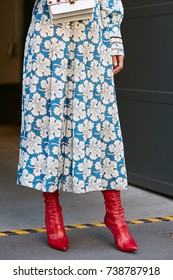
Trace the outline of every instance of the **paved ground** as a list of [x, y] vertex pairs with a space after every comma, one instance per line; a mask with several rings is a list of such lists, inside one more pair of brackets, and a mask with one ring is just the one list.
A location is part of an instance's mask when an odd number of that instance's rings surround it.
[[139, 246], [139, 251], [130, 253], [121, 252], [115, 247], [113, 237], [107, 228], [74, 229], [67, 232], [70, 243], [68, 251], [62, 252], [48, 247], [45, 233], [35, 233], [28, 235], [5, 237], [0, 237], [0, 259], [19, 260], [33, 259], [37, 260], [42, 259], [47, 260], [51, 259], [54, 260], [58, 259], [63, 260], [67, 259], [70, 260], [78, 260], [76, 259], [85, 260], [98, 260], [103, 259], [108, 260], [134, 260], [138, 259], [147, 260], [163, 260], [173, 260], [173, 240], [162, 235], [163, 232], [172, 231], [172, 222], [162, 222], [160, 223], [133, 225], [128, 225]]
[[[171, 238], [173, 230], [173, 222], [164, 221], [142, 224], [129, 224], [130, 229], [139, 246], [139, 251], [135, 253], [126, 253], [118, 251], [114, 244], [112, 235], [106, 227], [89, 228], [68, 230], [67, 233], [70, 244], [68, 252], [61, 252], [48, 247], [45, 232], [22, 235], [17, 235], [4, 237], [0, 237], [0, 260], [13, 259], [97, 259], [159, 259], [173, 260], [173, 241]], [[44, 209], [43, 200], [41, 192], [33, 190], [29, 188], [16, 186], [16, 178], [18, 154], [19, 136], [19, 128], [4, 126], [0, 126], [0, 154], [1, 152], [0, 162], [0, 232], [8, 231], [17, 229], [36, 228], [44, 228]], [[137, 188], [133, 186], [129, 186], [129, 190], [122, 192], [122, 200], [125, 211], [126, 220], [138, 219], [154, 217], [173, 216], [173, 207], [172, 199], [147, 191]], [[67, 193], [61, 192], [60, 200], [63, 210], [65, 225], [103, 222], [103, 219], [105, 211], [102, 194], [99, 192], [80, 194]]]

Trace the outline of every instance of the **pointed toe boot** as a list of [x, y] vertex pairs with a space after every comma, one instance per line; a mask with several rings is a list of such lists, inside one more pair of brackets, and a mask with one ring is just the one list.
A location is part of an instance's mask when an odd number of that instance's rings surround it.
[[130, 252], [131, 251], [135, 251], [138, 249], [137, 245], [135, 241], [131, 235], [125, 220], [124, 214], [124, 210], [121, 204], [120, 191], [112, 190], [104, 190], [106, 191], [102, 191], [102, 193], [104, 197], [105, 202], [106, 212], [104, 219], [104, 221], [105, 225], [109, 228], [112, 233], [114, 237], [115, 243], [116, 244], [118, 249], [122, 251]]
[[65, 230], [63, 218], [62, 213], [62, 209], [59, 202], [59, 192], [58, 190], [52, 193], [48, 192], [43, 192], [44, 199], [45, 205], [45, 222], [49, 246], [50, 246], [55, 249], [65, 251], [68, 249], [68, 239]]

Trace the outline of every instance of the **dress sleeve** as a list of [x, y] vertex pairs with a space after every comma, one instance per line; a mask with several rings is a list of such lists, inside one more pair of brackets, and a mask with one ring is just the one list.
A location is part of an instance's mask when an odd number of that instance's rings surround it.
[[112, 55], [124, 55], [124, 49], [123, 42], [121, 34], [121, 25], [124, 15], [124, 8], [121, 0], [107, 0], [108, 2], [110, 14], [109, 12], [109, 20], [110, 18], [109, 25], [110, 38], [112, 50]]

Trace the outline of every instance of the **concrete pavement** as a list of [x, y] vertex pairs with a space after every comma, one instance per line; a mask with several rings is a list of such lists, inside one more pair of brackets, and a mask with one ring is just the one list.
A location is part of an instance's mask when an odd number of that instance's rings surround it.
[[[118, 251], [114, 244], [113, 236], [105, 226], [97, 227], [81, 228], [67, 230], [67, 234], [69, 238], [70, 245], [68, 252], [61, 252], [53, 249], [48, 246], [45, 232], [22, 235], [4, 236], [0, 236], [0, 260], [13, 259], [97, 259], [168, 259], [173, 260], [173, 242], [172, 238], [173, 228], [173, 221], [151, 222], [153, 223], [133, 224], [129, 224], [130, 230], [137, 242], [139, 247], [139, 251], [134, 253], [126, 253]], [[16, 177], [18, 156], [19, 134], [19, 127], [0, 126], [1, 137], [0, 142], [0, 154], [1, 152], [0, 164], [0, 232], [22, 229], [44, 228], [44, 209], [43, 200], [41, 192], [25, 187], [16, 185]], [[172, 199], [129, 185], [129, 190], [122, 192], [122, 200], [125, 211], [126, 220], [152, 218], [152, 217], [173, 216], [173, 207]], [[63, 210], [65, 225], [92, 223], [102, 223], [105, 211], [103, 198], [101, 192], [95, 192], [83, 194], [66, 193], [61, 191], [60, 196], [60, 200]]]

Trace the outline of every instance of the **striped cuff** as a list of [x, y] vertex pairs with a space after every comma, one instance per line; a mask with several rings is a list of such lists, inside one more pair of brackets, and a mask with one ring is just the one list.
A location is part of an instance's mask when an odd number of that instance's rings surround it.
[[111, 37], [110, 38], [111, 45], [112, 51], [112, 56], [115, 55], [123, 55], [124, 57], [124, 48], [122, 38], [117, 36], [113, 36]]

